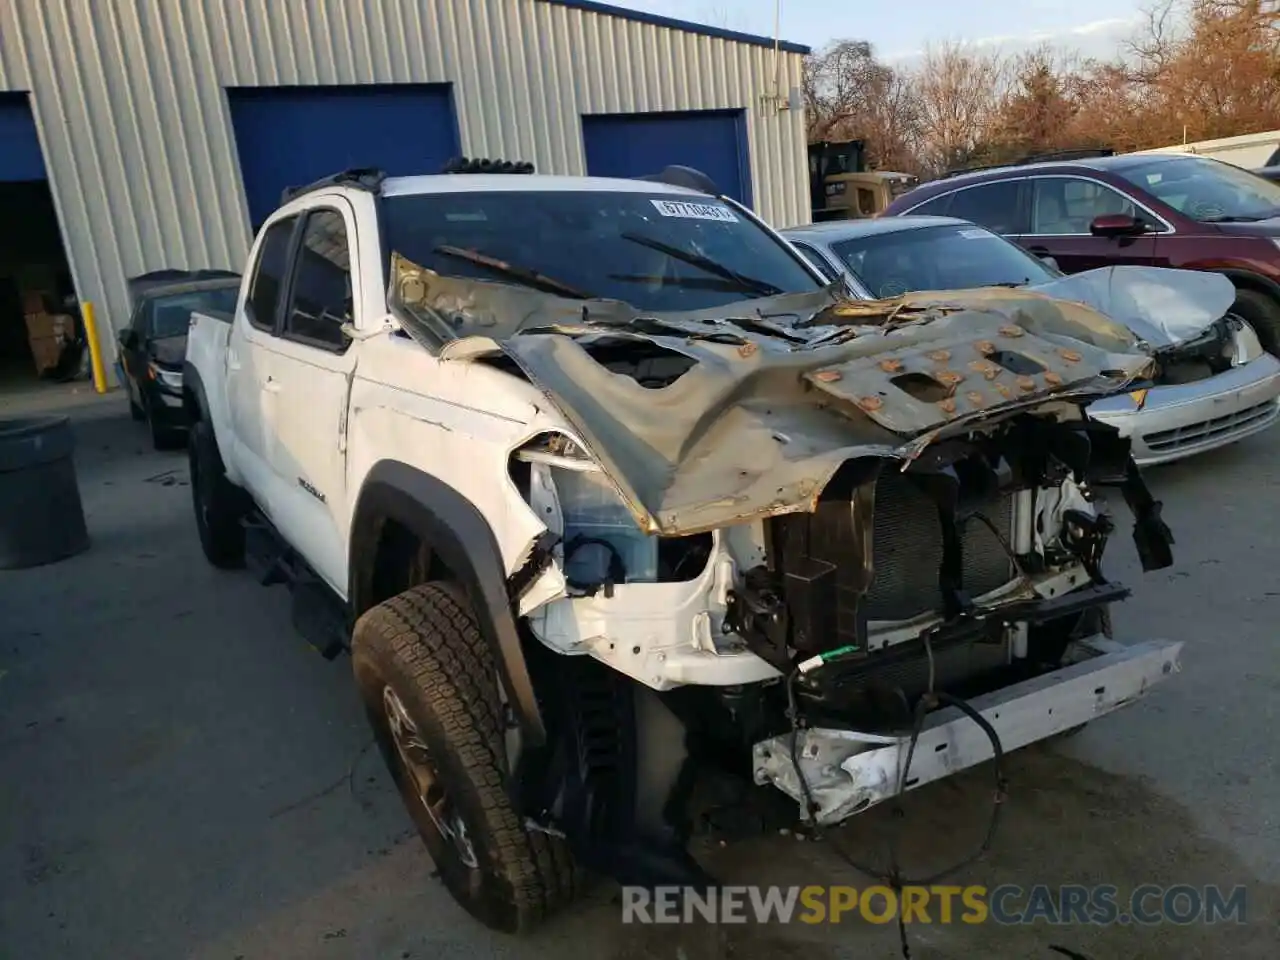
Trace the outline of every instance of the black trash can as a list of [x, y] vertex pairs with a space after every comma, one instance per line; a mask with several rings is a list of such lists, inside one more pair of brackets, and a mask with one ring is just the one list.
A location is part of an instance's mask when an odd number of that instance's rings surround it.
[[0, 420], [0, 569], [28, 568], [62, 560], [88, 549], [89, 541], [73, 458], [74, 443], [69, 418], [64, 415]]

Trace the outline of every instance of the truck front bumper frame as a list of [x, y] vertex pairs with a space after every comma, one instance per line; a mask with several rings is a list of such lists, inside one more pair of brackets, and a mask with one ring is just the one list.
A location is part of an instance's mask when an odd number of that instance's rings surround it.
[[[1066, 731], [1134, 702], [1159, 682], [1180, 670], [1181, 642], [1152, 641], [1125, 647], [1100, 635], [1076, 643], [1080, 660], [1057, 670], [975, 698], [968, 702], [995, 728], [1005, 753]], [[803, 820], [805, 800], [796, 769], [797, 760], [817, 809], [815, 819], [822, 825], [834, 824], [895, 796], [911, 736], [888, 736], [834, 728], [811, 728], [799, 731], [794, 748], [790, 733], [759, 742], [754, 747], [755, 782], [774, 785], [799, 803]], [[925, 718], [904, 787], [907, 791], [956, 773], [993, 758], [991, 739], [974, 721], [953, 707], [934, 711]]]

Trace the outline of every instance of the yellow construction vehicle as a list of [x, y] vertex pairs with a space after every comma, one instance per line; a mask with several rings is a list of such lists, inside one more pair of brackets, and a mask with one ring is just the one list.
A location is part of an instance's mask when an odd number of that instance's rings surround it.
[[809, 144], [808, 153], [812, 217], [814, 223], [828, 220], [875, 217], [896, 198], [918, 184], [918, 177], [908, 173], [867, 169], [864, 140], [837, 141], [822, 141]]

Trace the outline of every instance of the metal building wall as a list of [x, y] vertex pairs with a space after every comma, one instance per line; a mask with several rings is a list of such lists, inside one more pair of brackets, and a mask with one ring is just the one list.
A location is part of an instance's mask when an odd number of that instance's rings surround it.
[[79, 295], [99, 304], [99, 314], [118, 326], [127, 313], [125, 277], [165, 266], [240, 268], [250, 242], [248, 218], [224, 87], [452, 81], [463, 150], [468, 155], [530, 159], [544, 172], [580, 174], [585, 170], [580, 114], [724, 108], [747, 109], [755, 207], [769, 221], [784, 225], [809, 221], [803, 111], [764, 108], [761, 97], [774, 91], [776, 63], [782, 95], [801, 83], [801, 54], [629, 20], [542, 0], [73, 0], [9, 0], [0, 3], [0, 91], [28, 91]]

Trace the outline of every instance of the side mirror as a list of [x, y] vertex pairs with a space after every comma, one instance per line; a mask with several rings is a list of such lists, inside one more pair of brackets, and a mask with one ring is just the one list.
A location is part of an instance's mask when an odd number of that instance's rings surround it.
[[1111, 238], [1142, 235], [1146, 232], [1146, 227], [1137, 217], [1127, 214], [1103, 214], [1094, 218], [1090, 225], [1090, 233], [1095, 236]]

